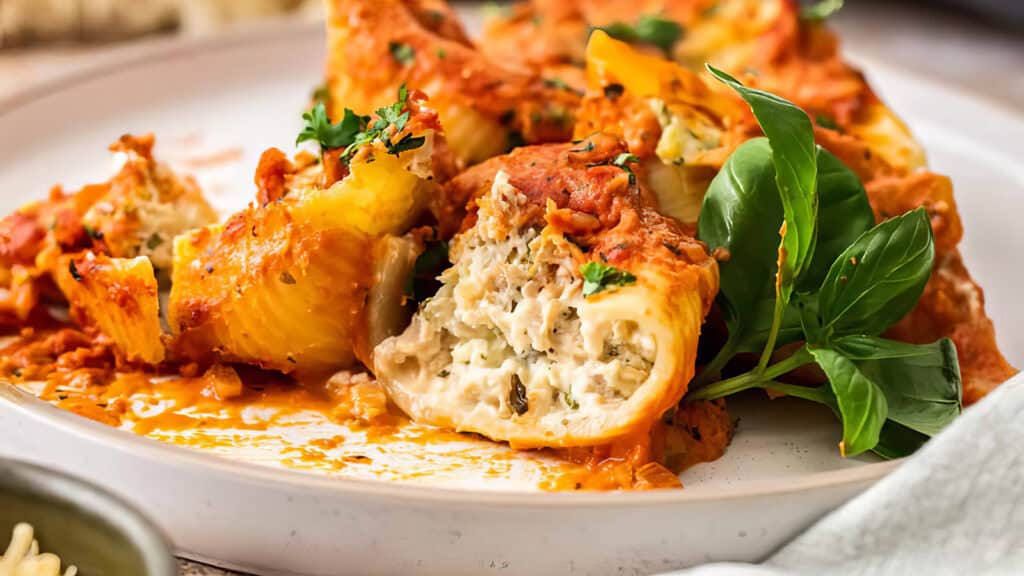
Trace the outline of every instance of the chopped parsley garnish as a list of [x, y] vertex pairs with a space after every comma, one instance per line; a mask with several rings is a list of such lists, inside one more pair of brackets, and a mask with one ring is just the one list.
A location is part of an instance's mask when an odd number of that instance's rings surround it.
[[569, 391], [563, 392], [563, 397], [567, 406], [573, 410], [579, 410], [579, 403], [575, 400]]
[[508, 400], [510, 405], [517, 415], [524, 415], [529, 409], [526, 389], [518, 375], [513, 372], [512, 377]]
[[552, 78], [547, 78], [543, 79], [543, 84], [548, 87], [575, 93], [578, 94], [583, 94], [571, 86], [560, 78], [554, 77]]
[[800, 19], [807, 21], [821, 21], [826, 19], [833, 15], [843, 7], [844, 0], [822, 0], [814, 4], [801, 8]]
[[346, 108], [341, 122], [332, 124], [326, 114], [326, 110], [322, 103], [318, 103], [313, 109], [303, 115], [305, 125], [297, 140], [297, 144], [309, 140], [315, 140], [320, 144], [321, 150], [345, 148], [341, 158], [343, 162], [348, 162], [360, 146], [375, 141], [381, 141], [389, 154], [398, 155], [406, 151], [415, 149], [425, 144], [425, 137], [406, 134], [396, 142], [392, 141], [391, 136], [400, 132], [406, 127], [411, 113], [406, 109], [408, 101], [408, 89], [404, 84], [399, 87], [397, 102], [376, 110], [377, 119], [370, 124], [371, 117], [357, 114]]
[[[569, 150], [570, 153], [582, 153], [589, 152], [595, 149], [595, 145], [593, 141], [587, 140], [584, 145], [579, 148]], [[580, 143], [579, 141], [575, 143]]]
[[617, 100], [624, 92], [624, 87], [622, 84], [614, 83], [608, 85], [604, 87], [603, 91], [606, 98], [613, 101]]
[[815, 114], [815, 123], [823, 128], [829, 129], [837, 131], [841, 131], [841, 128], [838, 124], [834, 119], [827, 115], [821, 114]]
[[628, 163], [634, 163], [639, 162], [639, 158], [632, 154], [628, 153], [620, 153], [612, 163], [616, 166], [623, 167], [625, 168]]
[[580, 266], [580, 272], [584, 280], [583, 293], [585, 297], [617, 287], [635, 283], [637, 278], [631, 273], [600, 262], [592, 261]]
[[389, 51], [393, 58], [399, 63], [404, 66], [409, 66], [415, 61], [415, 50], [411, 45], [399, 42], [389, 42]]
[[439, 48], [436, 50], [436, 54], [439, 59], [443, 60], [447, 58], [447, 51], [443, 48]]
[[304, 126], [297, 139], [296, 144], [308, 141], [317, 141], [322, 150], [341, 148], [350, 145], [360, 131], [364, 130], [369, 117], [357, 115], [349, 109], [345, 109], [345, 114], [341, 122], [333, 125], [327, 115], [323, 102], [318, 102], [311, 110], [303, 114]]
[[83, 228], [87, 235], [91, 238], [95, 240], [102, 240], [104, 236], [102, 232], [98, 230], [87, 224], [83, 224]]
[[636, 176], [633, 170], [628, 164], [639, 162], [639, 160], [635, 155], [628, 153], [620, 153], [613, 162], [613, 165], [618, 166], [628, 173], [630, 185], [632, 186], [636, 184]]
[[626, 42], [647, 44], [660, 48], [666, 55], [670, 55], [675, 45], [683, 36], [684, 30], [680, 24], [674, 21], [652, 16], [644, 16], [638, 20], [636, 24], [632, 25], [622, 22], [615, 22], [603, 27], [597, 27], [612, 37]]
[[325, 83], [314, 88], [311, 94], [311, 101], [315, 103], [323, 103], [326, 105], [330, 99], [330, 93], [328, 85]]
[[388, 152], [396, 156], [403, 152], [418, 148], [425, 143], [425, 137], [415, 137], [410, 133], [402, 137], [397, 143], [393, 143], [389, 140], [385, 140], [384, 142]]
[[630, 186], [636, 185], [636, 175], [632, 168], [629, 164], [639, 162], [639, 158], [632, 154], [627, 152], [624, 152], [617, 155], [615, 159], [610, 162], [606, 161], [593, 163], [587, 165], [588, 167], [605, 166], [612, 165], [620, 168], [628, 174]]
[[149, 250], [153, 250], [165, 242], [159, 233], [154, 233], [146, 240], [146, 246]]

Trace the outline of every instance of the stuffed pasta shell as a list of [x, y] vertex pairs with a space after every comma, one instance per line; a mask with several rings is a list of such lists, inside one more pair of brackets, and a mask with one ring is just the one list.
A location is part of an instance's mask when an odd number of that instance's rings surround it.
[[598, 135], [582, 143], [521, 148], [470, 170], [448, 184], [476, 200], [463, 232], [454, 238], [450, 251], [452, 266], [441, 275], [442, 288], [420, 308], [403, 334], [385, 340], [374, 351], [374, 367], [394, 402], [417, 421], [479, 434], [520, 447], [593, 446], [636, 432], [646, 434], [653, 422], [678, 403], [692, 376], [701, 324], [717, 291], [717, 267], [701, 243], [684, 234], [676, 222], [657, 213], [634, 177], [625, 149], [614, 137]]
[[[408, 103], [403, 89], [402, 98], [391, 111], [397, 120], [381, 129], [368, 127], [361, 144], [323, 152], [322, 162], [303, 167], [289, 162], [278, 150], [265, 153], [256, 177], [260, 202], [230, 217], [225, 223], [196, 230], [175, 239], [173, 281], [167, 310], [177, 356], [184, 359], [241, 362], [283, 372], [324, 373], [351, 365], [358, 356], [367, 359], [373, 344], [401, 328], [405, 301], [404, 282], [423, 246], [417, 234], [407, 234], [424, 214], [437, 189], [431, 166], [434, 143], [441, 138], [435, 114]], [[364, 125], [378, 126], [366, 119]]]
[[729, 154], [748, 136], [741, 120], [745, 113], [739, 101], [731, 95], [713, 91], [698, 75], [657, 55], [647, 54], [596, 29], [591, 35], [586, 52], [588, 90], [578, 113], [575, 134], [578, 139], [599, 131], [618, 135], [627, 143], [630, 152], [640, 160], [639, 174], [656, 196], [660, 211], [685, 223], [696, 223], [705, 190]]
[[558, 63], [590, 66], [590, 55], [583, 61], [583, 48], [597, 29], [652, 57], [672, 60], [702, 76], [708, 62], [743, 80], [745, 84], [785, 97], [810, 113], [818, 128], [818, 140], [863, 178], [908, 174], [925, 166], [925, 154], [904, 123], [874, 93], [861, 74], [842, 58], [835, 34], [818, 18], [802, 18], [800, 3], [794, 0], [654, 0], [628, 4], [613, 0], [531, 0], [517, 5], [507, 17], [493, 20], [485, 29], [482, 44], [489, 47], [489, 56], [540, 70]]

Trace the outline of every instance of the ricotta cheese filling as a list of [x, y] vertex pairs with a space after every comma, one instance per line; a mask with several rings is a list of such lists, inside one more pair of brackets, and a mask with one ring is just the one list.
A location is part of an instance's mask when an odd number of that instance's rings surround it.
[[692, 163], [702, 153], [720, 147], [722, 138], [722, 131], [707, 117], [696, 109], [680, 106], [671, 109], [661, 99], [653, 98], [647, 102], [657, 117], [663, 131], [656, 148], [656, 155], [666, 163], [679, 164]]
[[408, 331], [377, 348], [378, 367], [386, 377], [395, 374], [420, 393], [413, 400], [412, 413], [430, 414], [434, 406], [481, 416], [513, 420], [529, 414], [530, 418], [562, 420], [567, 412], [585, 412], [625, 401], [649, 378], [657, 354], [655, 339], [634, 321], [602, 318], [584, 296], [571, 245], [560, 233], [515, 224], [522, 221], [526, 198], [508, 183], [507, 174], [499, 173], [489, 195], [480, 199], [477, 225], [454, 240], [451, 251], [452, 266], [441, 277], [443, 285], [435, 296], [424, 303]]

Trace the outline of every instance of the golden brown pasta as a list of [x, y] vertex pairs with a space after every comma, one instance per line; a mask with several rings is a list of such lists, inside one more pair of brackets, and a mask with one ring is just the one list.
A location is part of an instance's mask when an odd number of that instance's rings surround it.
[[165, 356], [159, 312], [158, 285], [151, 262], [147, 257], [125, 258], [111, 258], [105, 255], [88, 252], [78, 255], [67, 255], [60, 258], [54, 274], [57, 284], [69, 302], [72, 317], [81, 326], [94, 326], [113, 343], [114, 349], [128, 361], [154, 365], [163, 361]]
[[[383, 321], [402, 322], [401, 316], [381, 311], [402, 306], [405, 294], [393, 289], [396, 281], [390, 275], [407, 275], [421, 247], [413, 237], [406, 242], [397, 240], [423, 215], [436, 187], [430, 168], [435, 131], [426, 129], [416, 135], [425, 138], [424, 146], [395, 155], [378, 141], [360, 148], [337, 182], [281, 175], [275, 153], [264, 157], [263, 169], [277, 176], [257, 177], [265, 203], [251, 206], [229, 218], [224, 224], [203, 228], [178, 237], [174, 243], [175, 258], [168, 314], [175, 340], [174, 351], [182, 358], [202, 360], [216, 359], [253, 364], [287, 373], [298, 371], [321, 373], [352, 365], [359, 350], [366, 350], [394, 329]], [[401, 265], [386, 267], [388, 278], [380, 277], [378, 262], [390, 262], [392, 250]], [[286, 183], [282, 192], [270, 192], [278, 175]], [[337, 154], [326, 154], [324, 162], [338, 163]], [[369, 334], [368, 320], [380, 321]]]

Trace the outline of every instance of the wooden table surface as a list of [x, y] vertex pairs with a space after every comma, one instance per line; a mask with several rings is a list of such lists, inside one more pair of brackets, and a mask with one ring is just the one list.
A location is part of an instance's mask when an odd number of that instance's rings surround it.
[[[1001, 105], [1024, 113], [1024, 34], [986, 25], [953, 12], [872, 0], [853, 0], [834, 20], [847, 50], [935, 78]], [[106, 59], [115, 58], [144, 46], [175, 41], [173, 37], [162, 36], [109, 46], [67, 46], [0, 52], [0, 99], [34, 84], [52, 79]], [[181, 576], [221, 576], [233, 573], [182, 560], [179, 566]]]

